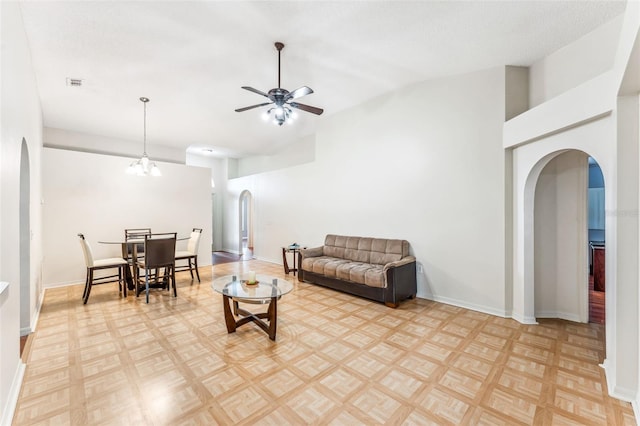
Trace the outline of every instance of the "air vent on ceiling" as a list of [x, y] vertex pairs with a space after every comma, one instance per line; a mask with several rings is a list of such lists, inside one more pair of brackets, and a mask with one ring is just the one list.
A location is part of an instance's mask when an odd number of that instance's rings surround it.
[[82, 79], [72, 78], [67, 78], [66, 81], [67, 86], [76, 87], [81, 87], [83, 83], [83, 81]]

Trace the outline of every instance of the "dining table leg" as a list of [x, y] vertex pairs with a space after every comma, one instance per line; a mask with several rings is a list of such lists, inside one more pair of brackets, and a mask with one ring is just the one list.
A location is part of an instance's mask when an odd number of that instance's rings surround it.
[[[134, 282], [135, 276], [134, 270], [135, 266], [135, 261], [133, 256], [132, 260], [132, 264], [125, 268], [125, 279], [128, 290], [135, 290]], [[128, 253], [127, 248], [130, 243], [124, 242], [121, 245], [122, 251], [122, 255], [123, 259], [128, 260]], [[135, 243], [134, 246], [135, 249]]]

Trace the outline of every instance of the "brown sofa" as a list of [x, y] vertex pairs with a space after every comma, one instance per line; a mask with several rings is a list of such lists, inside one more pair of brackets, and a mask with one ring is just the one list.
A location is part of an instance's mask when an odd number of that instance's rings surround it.
[[409, 255], [409, 243], [405, 240], [369, 238], [328, 234], [323, 246], [301, 250], [298, 268], [299, 280], [317, 284], [363, 297], [382, 302], [391, 307], [397, 307], [400, 301], [415, 297], [417, 289], [416, 268], [416, 260], [414, 256]]

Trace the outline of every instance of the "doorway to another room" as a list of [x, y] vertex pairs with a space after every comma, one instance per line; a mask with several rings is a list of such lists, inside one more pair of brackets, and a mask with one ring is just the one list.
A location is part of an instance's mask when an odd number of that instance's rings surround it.
[[605, 323], [605, 198], [603, 174], [597, 162], [585, 152], [574, 150], [567, 150], [556, 155], [541, 169], [535, 188], [534, 217], [533, 235], [534, 239], [534, 302], [536, 318], [559, 318], [578, 322]]
[[605, 324], [605, 205], [605, 191], [604, 178], [600, 167], [593, 157], [589, 157], [588, 162], [589, 167], [588, 188], [588, 228], [589, 250], [589, 322], [600, 324]]
[[253, 197], [250, 191], [245, 190], [240, 194], [239, 203], [239, 235], [240, 239], [239, 250], [241, 255], [244, 260], [252, 259], [254, 252], [253, 221]]

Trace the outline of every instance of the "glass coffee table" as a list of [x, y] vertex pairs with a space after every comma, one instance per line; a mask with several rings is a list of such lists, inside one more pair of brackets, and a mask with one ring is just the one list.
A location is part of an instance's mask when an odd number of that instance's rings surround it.
[[[257, 284], [248, 284], [246, 280], [234, 275], [230, 275], [215, 279], [211, 286], [213, 290], [223, 296], [223, 306], [226, 326], [228, 333], [233, 333], [239, 327], [249, 322], [253, 322], [266, 332], [271, 340], [275, 340], [277, 323], [277, 301], [284, 295], [292, 291], [293, 285], [288, 281], [275, 277], [258, 274], [256, 278]], [[253, 304], [269, 304], [267, 312], [255, 314], [239, 307], [238, 302]], [[235, 316], [242, 317], [236, 321]], [[233, 311], [230, 307], [233, 303]]]

